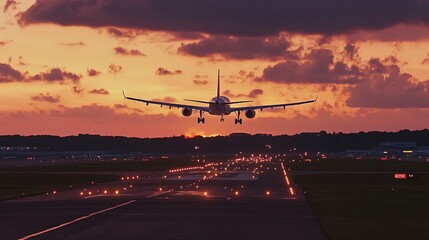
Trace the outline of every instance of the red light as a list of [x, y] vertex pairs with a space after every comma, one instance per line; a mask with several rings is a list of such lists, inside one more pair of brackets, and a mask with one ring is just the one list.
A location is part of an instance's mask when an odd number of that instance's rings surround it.
[[406, 179], [407, 178], [407, 174], [403, 173], [395, 173], [394, 175], [394, 179]]

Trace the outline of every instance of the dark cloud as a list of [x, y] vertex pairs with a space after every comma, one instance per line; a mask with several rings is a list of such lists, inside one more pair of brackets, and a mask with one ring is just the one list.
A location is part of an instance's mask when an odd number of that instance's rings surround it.
[[208, 84], [209, 81], [208, 80], [204, 80], [196, 79], [197, 80], [193, 80], [193, 83], [197, 85], [204, 85]]
[[261, 89], [253, 89], [248, 95], [249, 98], [255, 98], [259, 95], [263, 94], [263, 90]]
[[39, 95], [33, 96], [31, 98], [32, 100], [40, 102], [41, 102], [58, 103], [60, 100], [60, 96], [52, 96], [48, 93], [45, 94], [41, 93]]
[[130, 56], [145, 56], [145, 54], [136, 49], [134, 49], [128, 50], [122, 47], [117, 47], [115, 48], [114, 49], [115, 53], [119, 55]]
[[0, 63], [0, 83], [11, 82], [15, 82], [24, 81], [25, 79], [25, 75], [19, 71], [13, 68], [8, 64]]
[[17, 1], [13, 0], [6, 0], [5, 4], [3, 8], [3, 11], [4, 13], [10, 9], [11, 9], [15, 10], [18, 3]]
[[108, 95], [109, 93], [109, 91], [105, 89], [101, 88], [102, 89], [93, 89], [89, 91], [88, 92], [88, 93], [93, 94]]
[[418, 81], [409, 74], [400, 72], [400, 67], [394, 63], [389, 59], [382, 60], [378, 59], [371, 59], [367, 64], [365, 71], [365, 76], [360, 82], [355, 85], [349, 87], [345, 90], [350, 96], [346, 102], [348, 106], [352, 107], [369, 108], [429, 108], [429, 80], [425, 81]]
[[87, 72], [88, 76], [92, 77], [95, 76], [99, 75], [100, 73], [100, 72], [96, 70], [91, 68], [87, 68]]
[[345, 38], [351, 41], [365, 41], [398, 42], [405, 42], [410, 41], [425, 40], [429, 39], [429, 33], [427, 24], [414, 25], [408, 24], [398, 24], [385, 29], [377, 30], [360, 30], [346, 35]]
[[159, 75], [170, 75], [181, 74], [183, 73], [182, 70], [178, 70], [172, 71], [166, 69], [162, 67], [160, 67], [156, 70], [156, 74]]
[[6, 41], [0, 41], [0, 46], [5, 46], [7, 44], [11, 43], [12, 41], [13, 40], [10, 40]]
[[82, 76], [77, 74], [61, 70], [60, 68], [54, 68], [44, 73], [37, 74], [28, 78], [31, 80], [41, 81], [54, 82], [58, 82], [63, 83], [67, 81], [71, 81], [75, 83], [79, 82]]
[[137, 37], [137, 32], [129, 30], [121, 30], [117, 28], [113, 28], [111, 27], [107, 29], [107, 32], [112, 36], [116, 38], [122, 38], [133, 39]]
[[377, 58], [371, 58], [368, 62], [367, 69], [370, 74], [382, 74], [387, 73], [388, 67], [389, 66], [385, 66], [384, 63], [382, 63], [381, 59]]
[[170, 32], [170, 34], [172, 37], [171, 41], [172, 40], [195, 40], [204, 38], [204, 35], [200, 33], [196, 32]]
[[225, 90], [222, 94], [230, 98], [238, 98], [242, 97], [253, 98], [259, 97], [257, 96], [263, 94], [263, 90], [261, 89], [254, 89], [248, 94], [234, 94], [229, 90]]
[[292, 0], [268, 0], [262, 2], [258, 0], [241, 1], [215, 0], [155, 0], [132, 0], [122, 1], [100, 0], [96, 1], [70, 0], [39, 0], [22, 14], [20, 20], [21, 24], [26, 24], [52, 22], [62, 25], [82, 25], [96, 27], [118, 27], [155, 30], [189, 32], [201, 32], [215, 34], [258, 36], [275, 35], [281, 31], [296, 32], [308, 34], [332, 34], [345, 33], [360, 29], [382, 29], [402, 23], [409, 24], [427, 24], [429, 20], [429, 2], [424, 0], [393, 1], [389, 0], [365, 0], [355, 1], [333, 0], [326, 2], [315, 0], [300, 1]]
[[79, 86], [73, 86], [72, 89], [74, 93], [79, 94], [84, 93], [82, 92], [86, 89], [84, 89]]
[[334, 56], [331, 50], [327, 49], [314, 49], [304, 57], [302, 62], [288, 60], [268, 67], [264, 69], [262, 77], [256, 79], [256, 81], [268, 81], [280, 83], [326, 83], [349, 84], [357, 83], [360, 79], [360, 71], [357, 65], [352, 65], [350, 66], [345, 63], [340, 61], [334, 63]]
[[288, 51], [291, 43], [283, 38], [273, 37], [266, 38], [250, 37], [238, 37], [224, 36], [218, 35], [220, 36], [211, 36], [194, 43], [182, 44], [177, 51], [181, 54], [190, 55], [200, 57], [210, 57], [219, 56], [228, 59], [268, 59], [293, 58], [298, 58], [298, 52]]
[[110, 64], [108, 68], [108, 72], [112, 74], [114, 74], [118, 73], [124, 69], [119, 65], [111, 64]]
[[422, 64], [429, 64], [429, 53], [428, 53], [426, 58], [423, 59], [421, 63]]
[[66, 46], [74, 47], [75, 46], [85, 46], [85, 43], [81, 42], [83, 41], [79, 41], [77, 42], [61, 43], [59, 44]]
[[347, 58], [350, 60], [354, 61], [358, 59], [359, 57], [359, 56], [358, 52], [359, 48], [353, 44], [349, 43], [348, 42], [344, 48], [344, 52]]
[[318, 46], [322, 46], [328, 44], [332, 42], [333, 37], [332, 35], [328, 35], [324, 34], [318, 39], [317, 39], [316, 43]]
[[24, 60], [22, 56], [19, 56], [18, 59], [18, 63], [20, 66], [24, 66], [28, 65], [28, 64], [24, 62]]

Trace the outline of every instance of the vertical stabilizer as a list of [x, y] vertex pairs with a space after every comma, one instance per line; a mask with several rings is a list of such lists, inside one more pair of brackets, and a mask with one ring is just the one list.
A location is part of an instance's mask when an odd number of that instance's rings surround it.
[[218, 76], [217, 91], [217, 98], [221, 97], [220, 96], [220, 69], [218, 69]]

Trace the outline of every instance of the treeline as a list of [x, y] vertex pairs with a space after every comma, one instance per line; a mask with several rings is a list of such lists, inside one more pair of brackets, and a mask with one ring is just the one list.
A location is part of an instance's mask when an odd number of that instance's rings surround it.
[[379, 142], [416, 142], [418, 146], [429, 146], [429, 129], [415, 131], [403, 130], [396, 132], [377, 132], [341, 133], [327, 133], [323, 131], [319, 133], [304, 133], [293, 135], [288, 135], [274, 136], [262, 134], [251, 135], [247, 134], [232, 134], [228, 136], [206, 137], [208, 138], [198, 137], [187, 139], [182, 136], [176, 137], [154, 138], [132, 138], [116, 136], [107, 136], [89, 135], [83, 134], [76, 136], [58, 137], [60, 136], [26, 136], [14, 135], [0, 136], [0, 147], [26, 147], [37, 148], [37, 151], [106, 151], [114, 153], [136, 152], [151, 153], [235, 153], [239, 152], [248, 153], [256, 152], [259, 153], [268, 152], [281, 153], [293, 151], [308, 151], [335, 152], [347, 150], [371, 149], [377, 147]]

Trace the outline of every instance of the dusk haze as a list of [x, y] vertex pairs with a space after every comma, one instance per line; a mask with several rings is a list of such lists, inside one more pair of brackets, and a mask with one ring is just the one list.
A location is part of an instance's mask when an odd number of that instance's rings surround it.
[[429, 239], [429, 12], [429, 0], [2, 0], [0, 7], [0, 239], [31, 240], [35, 239], [72, 240], [109, 239], [276, 240], [380, 240]]
[[[325, 130], [329, 132], [388, 131], [428, 128], [429, 108], [428, 68], [429, 64], [429, 32], [427, 12], [429, 5], [428, 1], [331, 1], [325, 4], [319, 1], [245, 1], [222, 1], [202, 0], [80, 1], [52, 0], [22, 1], [6, 0], [0, 15], [0, 84], [2, 88], [0, 113], [1, 123], [0, 134], [18, 134], [29, 135], [48, 134], [64, 136], [82, 133], [144, 137], [160, 137], [194, 133], [205, 136], [226, 135], [232, 132], [265, 133], [276, 135]], [[234, 116], [226, 116], [223, 123], [217, 117], [208, 116], [204, 125], [196, 125], [195, 112], [192, 118], [185, 118], [178, 109], [167, 109], [123, 100], [122, 93], [141, 98], [182, 104], [186, 98], [208, 100], [216, 94], [217, 69], [221, 69], [222, 94], [232, 100], [252, 100], [252, 105], [294, 102], [318, 97], [317, 103], [283, 109], [256, 111], [257, 116], [241, 125], [234, 125]]]

